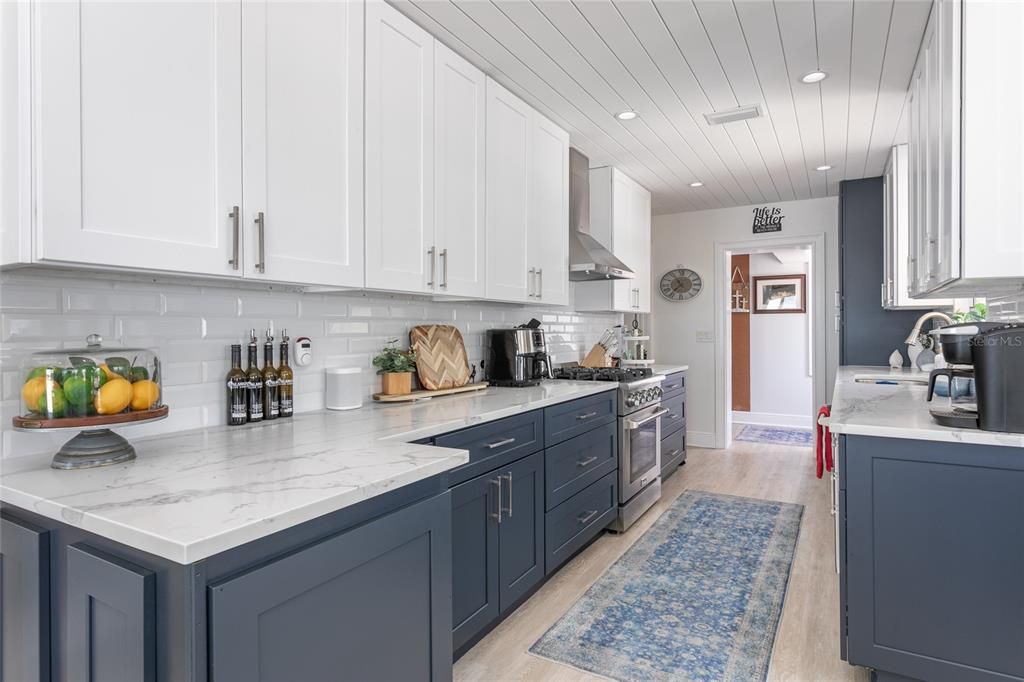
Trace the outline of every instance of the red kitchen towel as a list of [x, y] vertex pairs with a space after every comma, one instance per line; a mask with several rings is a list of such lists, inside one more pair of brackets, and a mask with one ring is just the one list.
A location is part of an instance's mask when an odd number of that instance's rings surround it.
[[833, 467], [833, 458], [831, 438], [831, 434], [829, 428], [818, 421], [821, 417], [830, 418], [830, 405], [825, 405], [820, 408], [816, 422], [816, 475], [818, 479], [822, 478], [824, 471], [832, 471]]

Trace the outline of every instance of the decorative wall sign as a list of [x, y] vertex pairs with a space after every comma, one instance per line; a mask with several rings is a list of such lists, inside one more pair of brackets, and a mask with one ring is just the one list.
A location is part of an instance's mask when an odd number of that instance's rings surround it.
[[660, 292], [665, 299], [674, 302], [687, 301], [697, 296], [703, 288], [703, 281], [699, 274], [687, 268], [679, 267], [664, 274], [661, 279], [659, 288]]
[[806, 277], [803, 273], [795, 275], [782, 275], [753, 277], [754, 291], [754, 313], [806, 313]]
[[778, 232], [782, 232], [782, 223], [784, 216], [781, 208], [773, 208], [768, 206], [753, 208], [753, 217], [752, 230], [754, 234]]

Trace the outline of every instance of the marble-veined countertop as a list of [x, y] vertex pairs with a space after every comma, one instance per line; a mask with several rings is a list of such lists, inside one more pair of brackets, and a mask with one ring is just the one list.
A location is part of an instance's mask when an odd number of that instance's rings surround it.
[[468, 462], [468, 452], [408, 442], [617, 388], [616, 384], [552, 380], [531, 388], [489, 388], [478, 393], [440, 397], [413, 403], [371, 404], [349, 412], [320, 411], [241, 427], [218, 426], [135, 440], [137, 459], [129, 463], [76, 471], [60, 471], [49, 468], [50, 456], [31, 456], [5, 461], [0, 484], [1, 501], [185, 565], [392, 490], [442, 473]]
[[[927, 379], [927, 373], [909, 369], [891, 370], [886, 367], [856, 366], [841, 366], [838, 371], [832, 400], [830, 428], [835, 433], [921, 440], [1016, 447], [1024, 447], [1024, 434], [1001, 433], [970, 429], [959, 429], [937, 425], [929, 413], [929, 407], [943, 408], [949, 405], [949, 399], [935, 395], [931, 403], [926, 401], [927, 384], [919, 382]], [[873, 378], [897, 381], [909, 379], [919, 383], [878, 384], [855, 382], [857, 375], [869, 375]]]

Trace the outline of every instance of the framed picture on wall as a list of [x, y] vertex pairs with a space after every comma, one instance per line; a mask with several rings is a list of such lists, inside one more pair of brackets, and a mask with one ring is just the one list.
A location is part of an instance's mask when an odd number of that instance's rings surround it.
[[754, 298], [753, 313], [806, 313], [806, 276], [802, 274], [788, 275], [757, 276], [753, 277]]

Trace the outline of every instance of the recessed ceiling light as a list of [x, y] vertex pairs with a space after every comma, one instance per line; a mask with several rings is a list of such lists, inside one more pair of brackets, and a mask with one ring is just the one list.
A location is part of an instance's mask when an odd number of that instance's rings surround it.
[[754, 104], [737, 107], [733, 109], [703, 114], [709, 125], [717, 125], [759, 117], [761, 115], [760, 104]]
[[800, 80], [806, 84], [812, 84], [820, 82], [828, 78], [829, 74], [823, 71], [812, 71], [801, 76]]
[[620, 120], [631, 120], [637, 118], [638, 114], [634, 111], [630, 110], [626, 110], [615, 114], [615, 117]]
[[816, 167], [815, 170], [824, 172], [832, 169], [832, 165], [821, 165]]
[[696, 181], [689, 183], [689, 187], [693, 188], [697, 188], [702, 187], [704, 183], [700, 181]]

